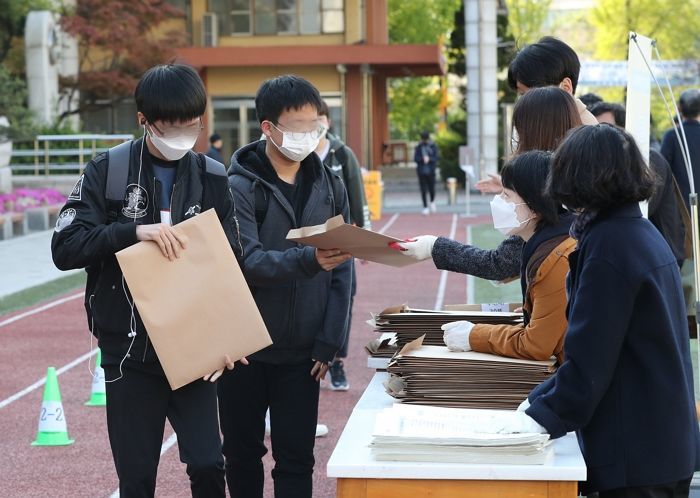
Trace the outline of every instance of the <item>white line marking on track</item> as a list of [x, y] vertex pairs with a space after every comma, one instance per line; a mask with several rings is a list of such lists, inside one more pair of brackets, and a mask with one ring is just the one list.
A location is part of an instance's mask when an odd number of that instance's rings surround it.
[[[161, 448], [160, 454], [161, 456], [171, 448], [177, 441], [177, 437], [174, 432], [163, 444]], [[119, 498], [121, 493], [117, 490], [111, 494], [109, 498]]]
[[[46, 377], [44, 377], [33, 384], [9, 397], [4, 400], [0, 401], [0, 409], [21, 398], [44, 385], [46, 381]], [[97, 353], [98, 349], [94, 349], [60, 368], [55, 372], [59, 375], [73, 368], [79, 364], [87, 360]]]
[[[441, 274], [435, 303], [433, 310], [441, 310], [444, 303], [445, 292], [448, 275], [449, 272], [447, 270], [443, 270]], [[452, 222], [450, 232], [449, 239], [454, 240], [456, 234], [458, 215], [454, 214], [452, 218]]]
[[84, 292], [80, 292], [48, 303], [38, 308], [22, 313], [0, 322], [0, 327], [6, 326], [22, 319], [44, 311], [81, 297], [84, 296]]
[[385, 234], [385, 233], [393, 224], [399, 217], [400, 215], [399, 213], [395, 213], [382, 228], [383, 229], [380, 229], [378, 233], [381, 234]]

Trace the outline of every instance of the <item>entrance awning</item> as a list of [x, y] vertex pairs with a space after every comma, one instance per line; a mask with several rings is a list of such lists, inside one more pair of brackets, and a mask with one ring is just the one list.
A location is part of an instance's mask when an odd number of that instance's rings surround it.
[[232, 67], [281, 66], [291, 64], [308, 66], [341, 64], [348, 65], [370, 65], [372, 69], [387, 77], [402, 77], [440, 75], [446, 72], [446, 63], [438, 45], [333, 45], [304, 46], [233, 47], [190, 47], [177, 49], [176, 54], [181, 59], [197, 68], [214, 67]]

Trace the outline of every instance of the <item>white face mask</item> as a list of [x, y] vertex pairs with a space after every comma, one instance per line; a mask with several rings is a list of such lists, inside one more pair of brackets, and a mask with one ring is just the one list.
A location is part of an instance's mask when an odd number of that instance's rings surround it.
[[292, 133], [280, 130], [273, 124], [279, 131], [283, 133], [283, 138], [281, 146], [275, 143], [271, 136], [269, 137], [271, 142], [276, 146], [281, 153], [292, 161], [299, 162], [306, 158], [310, 154], [315, 151], [318, 146], [320, 139], [311, 137], [311, 133], [304, 133], [302, 139], [296, 139], [292, 137]]
[[190, 150], [191, 150], [197, 141], [198, 135], [186, 136], [180, 136], [172, 138], [163, 137], [159, 137], [149, 129], [148, 134], [152, 144], [156, 147], [166, 160], [175, 161], [181, 159]]
[[527, 203], [510, 203], [503, 199], [501, 195], [496, 195], [490, 203], [494, 227], [500, 232], [505, 235], [511, 235], [513, 231], [534, 218], [531, 217], [521, 222], [517, 219], [516, 207]]

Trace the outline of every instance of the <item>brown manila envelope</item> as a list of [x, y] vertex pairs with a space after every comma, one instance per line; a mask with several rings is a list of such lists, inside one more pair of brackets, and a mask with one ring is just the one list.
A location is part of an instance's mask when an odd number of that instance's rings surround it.
[[[117, 253], [117, 258], [135, 303], [170, 385], [173, 390], [224, 367], [226, 353], [234, 361], [267, 347], [272, 342], [214, 209], [210, 209], [177, 225], [178, 229], [188, 237], [187, 248], [181, 252], [179, 260], [169, 261], [154, 242], [140, 242]], [[238, 364], [235, 368], [247, 368]]]
[[401, 267], [420, 262], [389, 247], [388, 243], [404, 241], [344, 223], [342, 215], [337, 215], [323, 224], [290, 230], [286, 238], [302, 244], [322, 249], [338, 249], [351, 254], [357, 258], [395, 267]]

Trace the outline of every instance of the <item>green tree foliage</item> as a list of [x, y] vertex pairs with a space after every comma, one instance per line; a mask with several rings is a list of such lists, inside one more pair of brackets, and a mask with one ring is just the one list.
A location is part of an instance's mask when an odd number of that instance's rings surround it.
[[595, 57], [600, 60], [626, 60], [628, 51], [628, 32], [634, 31], [657, 40], [662, 57], [667, 60], [674, 59], [695, 58], [700, 48], [700, 0], [597, 0], [596, 7], [590, 11], [590, 22], [594, 29], [594, 35], [590, 38], [595, 41]]
[[0, 116], [7, 116], [10, 126], [8, 133], [12, 138], [26, 138], [30, 136], [34, 130], [32, 120], [32, 116], [27, 106], [27, 89], [24, 80], [8, 72], [4, 66], [0, 64], [0, 94]]
[[[700, 0], [597, 0], [595, 7], [589, 12], [587, 20], [594, 30], [594, 35], [590, 39], [595, 41], [590, 48], [597, 60], [626, 60], [628, 55], [628, 33], [634, 31], [656, 40], [661, 57], [665, 60], [682, 59], [695, 59], [700, 49]], [[651, 114], [654, 125], [653, 133], [658, 135], [672, 125], [662, 100], [654, 86], [652, 86]], [[625, 88], [603, 88], [596, 90], [606, 101], [625, 103]], [[677, 88], [673, 90], [677, 96], [684, 88]]]
[[432, 131], [439, 118], [438, 113], [438, 106], [440, 99], [439, 87], [435, 77], [419, 77], [415, 78], [398, 78], [391, 80], [389, 90], [390, 106], [390, 125], [391, 137], [395, 139], [418, 140], [419, 135], [423, 130]]
[[533, 43], [543, 36], [542, 28], [544, 23], [547, 18], [551, 0], [506, 0], [508, 14], [507, 18], [508, 22], [508, 33], [516, 42], [520, 46]]
[[[389, 81], [389, 87], [391, 135], [393, 139], [415, 140], [422, 130], [433, 130], [439, 119], [440, 85], [437, 77], [420, 77], [418, 78], [395, 78]], [[389, 43], [408, 44], [435, 44], [448, 35], [454, 26], [454, 15], [461, 4], [461, 0], [389, 0], [388, 5]]]
[[390, 43], [413, 44], [431, 44], [436, 43], [440, 37], [449, 33], [453, 28], [454, 12], [462, 5], [462, 0], [388, 0], [388, 19]]
[[16, 37], [23, 37], [26, 18], [29, 12], [33, 10], [53, 10], [51, 0], [0, 0], [0, 62], [4, 61], [12, 47], [13, 41]]

